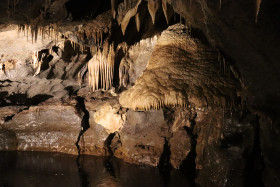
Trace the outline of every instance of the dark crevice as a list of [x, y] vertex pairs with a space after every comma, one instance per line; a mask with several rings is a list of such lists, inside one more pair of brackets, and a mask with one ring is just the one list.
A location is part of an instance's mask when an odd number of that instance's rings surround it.
[[88, 174], [84, 169], [83, 164], [84, 166], [84, 160], [82, 156], [81, 158], [80, 154], [76, 160], [76, 163], [78, 171], [80, 182], [80, 186], [82, 187], [86, 187], [90, 186], [90, 183]]
[[8, 95], [8, 92], [2, 92], [1, 91], [0, 96], [2, 96], [0, 100], [0, 105], [1, 107], [10, 106], [35, 106], [53, 97], [53, 96], [45, 94], [40, 94], [33, 96], [35, 97], [29, 98], [27, 94], [16, 94]]
[[164, 119], [166, 122], [168, 126], [174, 125], [173, 124], [175, 120], [175, 113], [174, 109], [166, 107], [163, 108]]
[[114, 153], [111, 147], [112, 141], [116, 134], [117, 133], [113, 133], [109, 134], [109, 135], [106, 140], [105, 139], [104, 145], [106, 148], [110, 157], [111, 157], [115, 154]]
[[80, 97], [77, 97], [76, 99], [77, 103], [76, 105], [76, 109], [82, 118], [81, 125], [81, 130], [78, 136], [77, 140], [75, 144], [77, 148], [79, 156], [80, 156], [81, 150], [79, 143], [80, 143], [80, 140], [85, 132], [90, 128], [89, 119], [89, 113], [86, 109], [84, 102], [84, 98]]
[[164, 186], [168, 186], [170, 179], [170, 175], [172, 168], [172, 166], [170, 162], [171, 151], [170, 148], [169, 143], [166, 137], [163, 139], [165, 140], [164, 149], [162, 154], [160, 158], [160, 160], [158, 166], [159, 170], [164, 182]]
[[115, 178], [117, 178], [115, 168], [112, 161], [113, 157], [111, 156], [107, 157], [104, 161], [104, 167], [105, 167], [107, 171], [110, 175], [111, 176]]
[[4, 117], [4, 122], [8, 122], [12, 120], [14, 117], [16, 115], [22, 112], [22, 111], [29, 110], [30, 107], [28, 106], [24, 108], [21, 108], [17, 113]]
[[11, 114], [13, 115], [7, 116], [4, 118], [4, 122], [8, 122], [8, 121], [12, 120], [15, 115], [16, 114]]
[[111, 3], [110, 1], [98, 0], [93, 0], [95, 1], [89, 0], [69, 0], [65, 5], [66, 9], [68, 13], [68, 17], [71, 15], [73, 19], [73, 21], [80, 20], [87, 20], [95, 18], [95, 17], [103, 12], [104, 12], [111, 9]]
[[261, 154], [260, 137], [260, 131], [259, 118], [257, 115], [253, 124], [255, 132], [254, 139], [254, 144], [251, 153], [247, 159], [247, 162], [245, 170], [245, 182], [244, 180], [245, 186], [263, 187], [264, 185], [263, 181], [262, 180], [262, 173], [264, 169], [264, 162], [263, 158]]
[[197, 141], [192, 139], [191, 150], [188, 155], [185, 159], [180, 166], [180, 169], [183, 174], [189, 179], [191, 186], [196, 186], [195, 182], [196, 174], [196, 165], [195, 161], [196, 157], [196, 147]]
[[197, 135], [193, 133], [193, 130], [196, 124], [195, 120], [197, 116], [196, 112], [189, 120], [191, 124], [191, 126], [190, 127], [184, 126], [184, 128], [188, 135], [191, 139], [191, 150], [185, 159], [180, 166], [180, 169], [185, 176], [189, 179], [191, 186], [196, 186], [195, 182], [196, 174], [196, 165], [195, 160], [197, 155], [196, 151], [197, 139]]
[[113, 165], [112, 159], [114, 158], [114, 150], [112, 148], [112, 142], [114, 138], [117, 134], [118, 133], [110, 133], [108, 137], [106, 139], [104, 143], [104, 146], [108, 152], [109, 156], [104, 160], [104, 166], [109, 174], [113, 177], [116, 178], [116, 174], [115, 169]]

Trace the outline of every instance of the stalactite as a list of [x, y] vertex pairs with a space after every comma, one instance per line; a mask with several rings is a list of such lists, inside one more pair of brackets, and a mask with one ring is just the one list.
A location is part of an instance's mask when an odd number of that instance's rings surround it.
[[100, 46], [104, 45], [103, 44], [103, 33], [101, 29], [100, 31]]
[[31, 27], [31, 32], [32, 44], [33, 44], [34, 40], [33, 42], [34, 38], [34, 31]]
[[223, 61], [224, 69], [224, 73], [226, 73], [226, 62], [224, 57], [223, 56]]
[[127, 11], [128, 8], [128, 0], [124, 0], [124, 6]]
[[35, 34], [35, 42], [37, 42], [38, 34], [38, 27], [35, 27], [35, 32], [34, 30]]
[[20, 25], [18, 25], [17, 28], [17, 34], [19, 38], [20, 32]]
[[222, 0], [220, 0], [219, 2], [219, 6], [221, 10], [222, 4]]
[[182, 17], [180, 13], [179, 17], [180, 15], [180, 24], [182, 24]]
[[44, 52], [41, 56], [41, 58], [38, 62], [36, 71], [33, 76], [34, 77], [40, 73], [42, 62], [43, 64], [43, 60], [46, 55]]
[[33, 62], [33, 66], [34, 70], [38, 65], [39, 59], [39, 51], [34, 51], [32, 56]]
[[148, 9], [152, 19], [153, 24], [155, 23], [155, 19], [156, 15], [157, 12], [160, 7], [160, 0], [148, 0]]
[[140, 27], [141, 25], [139, 13], [138, 12], [135, 16], [136, 27], [138, 32], [140, 31]]
[[112, 86], [114, 70], [114, 63], [115, 55], [114, 48], [114, 44], [111, 44], [107, 52], [108, 55], [104, 55], [106, 54], [104, 50], [102, 52], [99, 48], [97, 52], [97, 53], [94, 54], [92, 59], [88, 62], [89, 78], [89, 85], [92, 90], [93, 91], [98, 90], [100, 84], [100, 88], [104, 90], [109, 90]]
[[96, 46], [97, 44], [97, 35], [96, 37], [97, 33], [95, 32], [93, 32], [93, 36], [95, 44]]
[[255, 22], [256, 24], [258, 21], [258, 16], [260, 8], [260, 7], [262, 0], [256, 0], [256, 9]]
[[100, 38], [99, 31], [97, 31], [96, 34], [97, 41], [97, 45], [100, 46]]
[[116, 12], [117, 8], [116, 5], [117, 7], [117, 2], [116, 1], [118, 0], [111, 0], [111, 5], [112, 15], [115, 20], [116, 18]]
[[28, 36], [29, 30], [29, 26], [26, 25], [26, 32], [27, 42], [28, 40]]
[[43, 42], [45, 38], [45, 27], [43, 27], [45, 26], [41, 27], [41, 38]]
[[55, 33], [55, 44], [58, 42], [59, 34], [58, 30], [56, 28]]
[[121, 27], [123, 35], [125, 35], [125, 33], [127, 26], [129, 23], [131, 18], [136, 15], [139, 6], [142, 1], [143, 0], [138, 0], [138, 1], [135, 7], [129, 10], [126, 14], [121, 23]]
[[162, 0], [162, 6], [163, 10], [166, 20], [167, 24], [169, 24], [169, 20], [168, 11], [167, 7], [168, 9], [167, 4], [167, 0]]

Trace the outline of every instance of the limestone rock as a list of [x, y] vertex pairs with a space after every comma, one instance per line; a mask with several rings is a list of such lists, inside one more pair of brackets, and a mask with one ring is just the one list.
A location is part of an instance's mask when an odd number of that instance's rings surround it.
[[164, 120], [162, 111], [138, 112], [133, 111], [129, 110], [126, 117], [126, 121], [123, 128], [119, 133], [120, 137], [121, 145], [115, 152], [115, 156], [124, 160], [131, 163], [142, 164], [154, 166], [158, 165], [160, 157], [163, 151], [164, 142], [164, 138], [160, 137], [159, 134], [161, 127], [165, 125], [165, 121]]
[[120, 106], [117, 105], [113, 106], [109, 105], [111, 104], [105, 103], [101, 108], [101, 109], [94, 113], [94, 117], [95, 123], [101, 125], [109, 134], [112, 133], [119, 131], [123, 128], [123, 124], [125, 120], [125, 116], [123, 116], [119, 114], [118, 113], [120, 109]]
[[[146, 68], [141, 77], [136, 81], [134, 86], [121, 94], [119, 99], [120, 103], [123, 107], [130, 108], [137, 110], [148, 110], [152, 108], [157, 109], [166, 106], [184, 106], [188, 104], [200, 107], [211, 105], [225, 106], [233, 102], [237, 95], [238, 85], [235, 80], [221, 74], [218, 74], [219, 70], [218, 61], [214, 62], [216, 57], [214, 52], [210, 46], [206, 46], [201, 42], [188, 36], [183, 25], [178, 24], [168, 28], [166, 31], [164, 31], [159, 39]], [[220, 92], [219, 96], [216, 95]]]
[[77, 154], [77, 149], [75, 145], [79, 132], [81, 129], [81, 118], [76, 112], [75, 106], [58, 103], [48, 103], [38, 106], [33, 106], [28, 109], [21, 112], [15, 115], [12, 119], [1, 126], [0, 134], [3, 139], [4, 136], [4, 141], [0, 141], [0, 149], [11, 149], [28, 151], [50, 151]]

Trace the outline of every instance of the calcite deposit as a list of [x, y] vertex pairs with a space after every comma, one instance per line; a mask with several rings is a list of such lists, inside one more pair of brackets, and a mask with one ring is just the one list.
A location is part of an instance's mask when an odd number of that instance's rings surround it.
[[93, 0], [28, 0], [3, 0], [0, 4], [0, 150], [37, 151], [59, 152], [77, 155], [87, 154], [92, 155], [114, 157], [133, 164], [157, 167], [161, 175], [168, 181], [171, 172], [177, 170], [187, 177], [193, 186], [279, 186], [279, 155], [280, 112], [279, 62], [280, 58], [279, 21], [280, 2], [276, 0], [265, 1], [223, 0], [210, 1], [204, 0]]

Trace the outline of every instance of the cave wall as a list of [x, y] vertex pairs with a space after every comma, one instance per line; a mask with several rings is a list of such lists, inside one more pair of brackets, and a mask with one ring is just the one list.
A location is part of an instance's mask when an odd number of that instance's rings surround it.
[[[167, 168], [171, 166], [196, 176], [196, 182], [203, 186], [248, 186], [253, 185], [278, 186], [279, 182], [278, 158], [279, 126], [279, 58], [279, 13], [280, 5], [277, 0], [249, 1], [170, 0], [154, 1], [134, 0], [118, 2], [112, 7], [110, 1], [81, 1], [73, 0], [35, 1], [7, 0], [0, 4], [0, 47], [1, 63], [5, 65], [6, 71], [1, 71], [0, 100], [1, 106], [0, 149], [57, 151], [75, 154], [90, 154], [102, 156], [114, 156], [135, 164], [145, 164]], [[87, 83], [94, 73], [87, 69], [88, 61], [99, 52], [104, 58], [103, 62], [109, 61], [110, 47], [114, 49], [113, 63], [110, 89], [103, 89], [98, 81], [94, 94]], [[171, 32], [177, 33], [164, 41], [163, 33]], [[167, 27], [179, 22], [184, 24], [178, 27]], [[101, 72], [95, 78], [106, 79]], [[201, 80], [203, 85], [191, 82], [191, 78], [195, 81]], [[18, 30], [9, 24], [19, 24]], [[37, 60], [33, 57], [37, 50], [39, 55]], [[222, 88], [218, 86], [222, 81], [226, 87]], [[200, 79], [198, 74], [204, 74], [204, 78]], [[45, 117], [53, 115], [52, 121]], [[215, 72], [207, 78], [208, 72]], [[204, 60], [211, 65], [202, 64]], [[191, 48], [185, 48], [186, 42]], [[195, 45], [199, 50], [192, 50]], [[194, 65], [188, 66], [191, 61]]]

